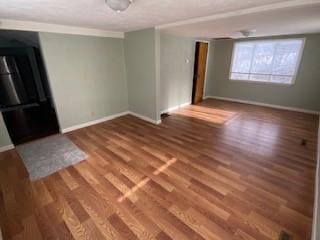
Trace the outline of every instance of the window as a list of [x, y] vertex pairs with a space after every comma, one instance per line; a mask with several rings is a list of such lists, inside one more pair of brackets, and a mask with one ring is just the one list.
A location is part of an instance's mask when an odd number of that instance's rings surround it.
[[304, 39], [283, 39], [279, 40], [268, 40], [256, 41], [236, 42], [234, 46], [232, 64], [230, 74], [230, 79], [237, 81], [247, 81], [260, 82], [284, 84], [293, 84], [299, 65], [304, 43]]

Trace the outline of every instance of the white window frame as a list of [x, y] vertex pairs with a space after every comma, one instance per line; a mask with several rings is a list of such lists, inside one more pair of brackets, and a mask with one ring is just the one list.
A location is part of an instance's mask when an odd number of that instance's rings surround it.
[[[275, 85], [286, 86], [291, 86], [295, 84], [297, 74], [301, 64], [302, 55], [303, 55], [306, 38], [281, 38], [277, 39], [273, 39], [257, 40], [235, 41], [233, 44], [232, 56], [229, 71], [229, 81], [234, 82], [242, 83], [261, 84]], [[234, 62], [235, 52], [235, 47], [237, 43], [246, 42], [255, 43], [259, 42], [260, 43], [266, 43], [276, 41], [284, 41], [287, 40], [301, 40], [302, 42], [301, 48], [298, 57], [297, 64], [291, 83], [280, 83], [263, 81], [247, 80], [237, 79], [233, 79], [231, 78], [233, 62]]]

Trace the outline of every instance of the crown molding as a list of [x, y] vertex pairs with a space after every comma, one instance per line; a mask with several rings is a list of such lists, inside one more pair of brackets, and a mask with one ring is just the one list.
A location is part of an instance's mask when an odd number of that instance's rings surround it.
[[71, 26], [54, 24], [34, 22], [30, 21], [25, 21], [5, 19], [0, 19], [0, 29], [11, 30], [31, 31], [34, 32], [43, 32], [58, 33], [78, 35], [92, 36], [103, 37], [120, 38], [124, 38], [124, 32], [116, 32], [90, 28], [86, 28]]
[[212, 15], [204, 17], [200, 17], [187, 20], [179, 21], [172, 23], [160, 25], [155, 27], [157, 29], [165, 29], [184, 25], [191, 24], [199, 23], [209, 21], [238, 16], [250, 14], [263, 12], [273, 10], [283, 9], [288, 8], [306, 6], [315, 4], [319, 4], [320, 2], [319, 0], [289, 0], [291, 1], [279, 2], [281, 3], [276, 3], [260, 6], [249, 8], [233, 11], [222, 13]]

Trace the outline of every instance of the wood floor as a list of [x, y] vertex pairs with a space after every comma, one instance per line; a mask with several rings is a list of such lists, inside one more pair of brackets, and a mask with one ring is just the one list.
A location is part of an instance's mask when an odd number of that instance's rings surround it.
[[[30, 182], [25, 168], [15, 150], [0, 154], [0, 224], [5, 239], [114, 239], [118, 240], [143, 239], [165, 240], [170, 239], [214, 239], [263, 240], [278, 239], [281, 231], [286, 231], [296, 239], [309, 240], [311, 234], [318, 116], [214, 100], [208, 100], [197, 106], [189, 106], [172, 114], [163, 120], [162, 125], [153, 125], [132, 116], [127, 116], [66, 134], [81, 148], [89, 154], [88, 160], [35, 182]], [[302, 139], [306, 139], [306, 145], [301, 144]]]

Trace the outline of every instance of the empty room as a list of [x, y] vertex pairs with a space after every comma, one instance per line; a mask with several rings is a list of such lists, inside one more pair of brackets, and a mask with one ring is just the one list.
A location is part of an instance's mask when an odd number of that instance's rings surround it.
[[320, 239], [319, 175], [320, 145], [320, 0], [163, 0], [53, 0], [0, 0], [0, 240], [76, 239], [141, 240], [315, 240]]

